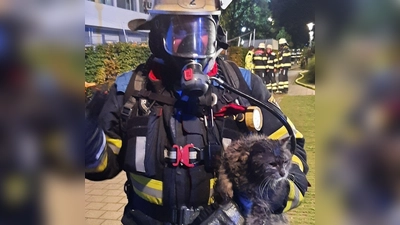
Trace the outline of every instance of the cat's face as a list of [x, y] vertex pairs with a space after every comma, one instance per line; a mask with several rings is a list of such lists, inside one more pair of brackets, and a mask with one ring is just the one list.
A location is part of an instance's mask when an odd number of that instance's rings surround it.
[[249, 165], [249, 179], [256, 183], [260, 182], [264, 182], [269, 179], [271, 181], [278, 181], [286, 179], [288, 175], [291, 164], [291, 159], [292, 155], [290, 151], [287, 147], [289, 140], [288, 138], [281, 140], [262, 140], [256, 143], [252, 146], [248, 161]]

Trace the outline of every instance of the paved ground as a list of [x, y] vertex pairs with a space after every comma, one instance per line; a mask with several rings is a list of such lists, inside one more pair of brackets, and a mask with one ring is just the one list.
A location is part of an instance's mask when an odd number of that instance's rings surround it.
[[111, 180], [96, 182], [85, 180], [85, 216], [87, 225], [121, 225], [121, 222], [120, 222], [125, 204], [127, 203], [126, 196], [123, 190], [124, 184], [126, 179], [126, 175], [124, 173], [120, 173], [118, 176]]
[[289, 90], [288, 95], [315, 95], [315, 90], [310, 89], [296, 84], [295, 81], [298, 76], [299, 72], [303, 71], [298, 68], [293, 68], [295, 69], [289, 70]]
[[[121, 219], [124, 207], [127, 202], [123, 187], [127, 176], [123, 173], [120, 173], [117, 177], [111, 180], [99, 182], [94, 182], [85, 180], [85, 216], [87, 225], [121, 225]], [[289, 90], [288, 95], [315, 95], [315, 91], [298, 85], [294, 82], [297, 77], [300, 70], [295, 68], [289, 71]], [[275, 95], [278, 102], [280, 102], [280, 98], [285, 95]]]

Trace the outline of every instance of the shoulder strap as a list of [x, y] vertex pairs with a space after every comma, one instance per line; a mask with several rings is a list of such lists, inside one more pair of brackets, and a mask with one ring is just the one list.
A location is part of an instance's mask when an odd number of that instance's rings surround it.
[[232, 61], [227, 60], [227, 69], [229, 70], [233, 70], [234, 72], [229, 71], [230, 74], [236, 74], [236, 76], [232, 76], [233, 79], [236, 84], [234, 87], [240, 90], [249, 95], [251, 95], [251, 91], [248, 84], [247, 83], [243, 77], [242, 73], [237, 65]]
[[124, 96], [124, 103], [128, 101], [128, 99], [132, 96], [135, 91], [139, 91], [143, 89], [145, 85], [147, 77], [143, 75], [142, 71], [138, 70], [133, 73], [131, 78], [127, 86]]
[[[251, 95], [251, 91], [249, 87], [243, 77], [238, 67], [233, 61], [225, 60], [221, 60], [220, 66], [221, 64], [222, 68], [222, 69], [225, 74], [224, 75], [226, 82], [233, 87], [237, 89], [241, 90], [245, 93]], [[240, 104], [245, 105], [249, 105], [249, 103], [247, 99], [240, 97], [239, 96], [239, 100]]]
[[[138, 92], [145, 88], [147, 77], [143, 73], [141, 70], [137, 69], [132, 75], [130, 79], [124, 94], [123, 104], [124, 102], [124, 104], [121, 110], [121, 119], [124, 121], [128, 120], [131, 117], [132, 113], [137, 114], [136, 98], [132, 95], [136, 92]], [[139, 68], [143, 68], [141, 67], [139, 66]]]

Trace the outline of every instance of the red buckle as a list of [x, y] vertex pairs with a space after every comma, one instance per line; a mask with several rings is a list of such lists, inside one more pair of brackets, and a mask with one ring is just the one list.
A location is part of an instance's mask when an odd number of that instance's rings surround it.
[[194, 167], [194, 164], [190, 163], [189, 158], [190, 148], [192, 148], [195, 146], [192, 144], [188, 144], [183, 147], [177, 145], [173, 145], [173, 149], [174, 147], [176, 150], [176, 162], [171, 164], [176, 167], [177, 166], [181, 163], [188, 167]]

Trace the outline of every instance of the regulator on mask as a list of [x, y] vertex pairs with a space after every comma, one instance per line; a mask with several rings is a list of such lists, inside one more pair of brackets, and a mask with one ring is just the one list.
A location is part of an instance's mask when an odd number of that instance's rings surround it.
[[210, 60], [215, 57], [216, 53], [217, 40], [216, 39], [216, 23], [212, 16], [202, 16], [180, 15], [180, 16], [171, 16], [170, 24], [163, 41], [165, 51], [170, 55], [174, 57], [175, 64], [181, 68], [181, 88], [184, 93], [190, 96], [202, 96], [208, 89], [209, 78], [205, 69]]
[[181, 85], [182, 91], [186, 94], [190, 96], [200, 96], [204, 94], [208, 90], [209, 84], [208, 86], [209, 80], [209, 79], [207, 75], [203, 73], [202, 65], [201, 64], [194, 61], [185, 65], [182, 70]]

